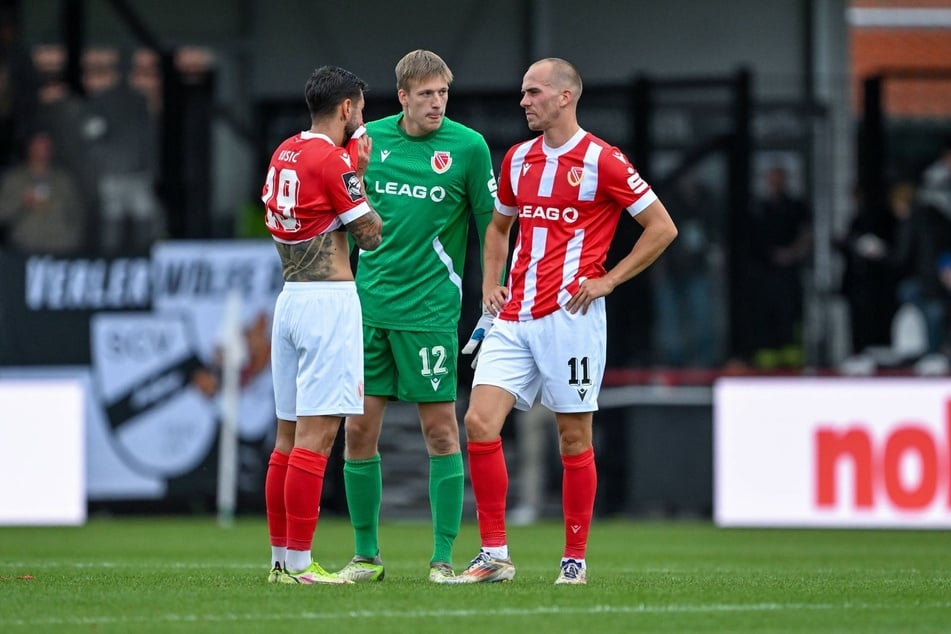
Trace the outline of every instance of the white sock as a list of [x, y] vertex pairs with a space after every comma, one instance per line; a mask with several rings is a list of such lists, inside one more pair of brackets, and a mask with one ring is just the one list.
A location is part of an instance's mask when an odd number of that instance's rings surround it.
[[481, 549], [491, 557], [495, 559], [502, 559], [506, 560], [509, 559], [509, 550], [507, 545], [495, 547], [484, 547]]
[[569, 559], [573, 560], [578, 563], [581, 569], [584, 570], [586, 567], [585, 559], [581, 559], [564, 557], [561, 560], [561, 564], [564, 565]]
[[286, 554], [287, 550], [286, 547], [272, 546], [271, 547], [272, 554], [271, 559], [271, 567], [278, 563], [283, 567], [285, 564]]
[[288, 549], [286, 552], [286, 569], [292, 572], [301, 572], [310, 566], [311, 562], [311, 550], [301, 551]]

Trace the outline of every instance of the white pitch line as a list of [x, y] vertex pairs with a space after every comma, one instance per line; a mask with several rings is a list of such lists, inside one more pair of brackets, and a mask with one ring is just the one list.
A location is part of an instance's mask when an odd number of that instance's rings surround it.
[[[151, 623], [158, 621], [173, 623], [287, 621], [324, 621], [382, 618], [421, 619], [470, 618], [485, 615], [483, 610], [419, 610], [415, 611], [369, 610], [336, 612], [305, 612], [282, 614], [271, 613], [217, 614], [178, 614], [150, 615], [138, 617], [122, 617], [102, 616], [67, 618], [18, 619], [0, 620], [0, 627], [20, 627], [80, 625], [101, 625]], [[529, 617], [545, 615], [649, 614], [775, 612], [811, 610], [819, 611], [838, 610], [876, 610], [891, 609], [895, 607], [876, 604], [847, 602], [842, 604], [822, 603], [818, 604], [798, 603], [719, 604], [699, 605], [602, 605], [574, 608], [551, 606], [523, 609], [505, 608], [494, 611], [493, 615], [513, 617]], [[917, 609], [951, 609], [951, 602], [914, 603]]]
[[[115, 562], [107, 561], [84, 562], [42, 561], [35, 560], [25, 561], [0, 561], [0, 579], [43, 570], [55, 570], [64, 568], [79, 569], [191, 570], [218, 570], [225, 569], [237, 571], [267, 570], [266, 558], [264, 563], [244, 563], [234, 562], [230, 563], [195, 561], [169, 562], [145, 562], [132, 560]], [[710, 571], [691, 568], [649, 567], [611, 567], [612, 575], [620, 574], [637, 575], [665, 575], [678, 576], [703, 574]], [[740, 573], [749, 574], [764, 570], [772, 572], [774, 569], [768, 563], [760, 566], [721, 566], [711, 569], [718, 573]], [[813, 573], [824, 574], [841, 574], [851, 572], [867, 573], [871, 570], [862, 566], [850, 568], [828, 568], [810, 569]], [[895, 575], [921, 574], [921, 568], [892, 568], [880, 567], [873, 571]], [[519, 566], [519, 572], [543, 574], [553, 570], [552, 566]], [[419, 563], [412, 560], [393, 560], [390, 565], [406, 567], [410, 567]], [[16, 574], [8, 571], [17, 570]]]
[[220, 569], [224, 568], [236, 570], [266, 569], [268, 564], [197, 562], [166, 562], [154, 563], [132, 560], [120, 562], [72, 562], [38, 561], [34, 560], [21, 562], [1, 562], [4, 568], [14, 568], [28, 570], [40, 570], [62, 568], [93, 569], [119, 569], [126, 568], [156, 570], [168, 569], [173, 570], [186, 570]]

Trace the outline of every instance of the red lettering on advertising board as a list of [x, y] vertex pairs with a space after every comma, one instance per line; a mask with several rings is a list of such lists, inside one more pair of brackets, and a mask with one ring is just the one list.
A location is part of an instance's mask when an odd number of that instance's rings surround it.
[[[820, 508], [833, 508], [840, 505], [838, 497], [840, 464], [851, 465], [852, 503], [856, 509], [869, 509], [887, 499], [895, 508], [908, 511], [921, 511], [934, 503], [943, 485], [948, 489], [947, 507], [951, 508], [951, 400], [945, 405], [945, 439], [940, 439], [931, 428], [916, 422], [902, 422], [893, 428], [878, 447], [870, 431], [856, 423], [845, 429], [822, 426], [817, 429], [814, 440], [815, 454], [815, 501]], [[919, 466], [916, 477], [911, 481], [901, 467], [907, 458], [914, 458]]]
[[[882, 474], [887, 497], [899, 508], [910, 510], [917, 510], [927, 507], [933, 501], [937, 488], [938, 457], [935, 442], [929, 430], [918, 427], [898, 427], [888, 438], [885, 447]], [[921, 473], [918, 483], [905, 484], [901, 478], [901, 461], [907, 452], [915, 452], [920, 457]]]
[[843, 432], [837, 430], [820, 428], [816, 434], [816, 494], [817, 502], [820, 507], [831, 507], [837, 504], [836, 494], [837, 488], [836, 467], [840, 459], [850, 458], [853, 468], [854, 496], [854, 505], [858, 508], [867, 508], [873, 506], [872, 453], [871, 438], [865, 430], [860, 428], [852, 428]]

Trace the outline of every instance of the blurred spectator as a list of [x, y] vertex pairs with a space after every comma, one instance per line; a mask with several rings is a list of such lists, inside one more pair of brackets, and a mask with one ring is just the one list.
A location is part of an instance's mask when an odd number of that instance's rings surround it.
[[213, 69], [215, 60], [214, 55], [208, 48], [197, 46], [184, 46], [178, 49], [175, 59], [175, 65], [180, 75], [181, 81], [185, 84], [201, 84], [207, 81], [209, 74]]
[[85, 111], [82, 129], [90, 159], [98, 173], [99, 219], [97, 226], [100, 250], [107, 255], [122, 251], [143, 252], [164, 233], [165, 221], [163, 211], [154, 191], [157, 156], [154, 128], [145, 97], [128, 86], [121, 78], [118, 53], [112, 49], [90, 49], [83, 55], [83, 85], [86, 92]]
[[893, 262], [908, 274], [898, 284], [898, 301], [902, 304], [910, 304], [918, 308], [924, 317], [927, 328], [928, 344], [927, 353], [939, 353], [948, 340], [946, 322], [951, 302], [951, 289], [945, 286], [946, 268], [951, 262], [947, 256], [951, 249], [951, 138], [944, 142], [941, 156], [923, 172], [916, 203], [909, 217], [900, 227]]
[[[57, 163], [76, 178], [83, 200], [83, 207], [91, 213], [98, 209], [98, 193], [97, 174], [94, 164], [89, 159], [83, 129], [85, 117], [85, 107], [82, 97], [74, 93], [65, 78], [66, 52], [63, 46], [56, 44], [45, 44], [34, 47], [32, 55], [34, 65], [38, 73], [39, 81], [37, 118], [39, 127], [49, 132], [56, 152]], [[87, 246], [95, 243], [94, 236], [88, 233], [95, 223], [87, 222], [87, 233], [82, 242]]]
[[750, 278], [752, 284], [751, 319], [751, 338], [754, 350], [754, 365], [765, 368], [802, 366], [803, 277], [810, 259], [813, 239], [811, 211], [803, 201], [790, 192], [786, 167], [774, 165], [767, 173], [767, 191], [765, 196], [755, 204], [751, 216], [750, 234], [752, 262]]
[[905, 276], [906, 267], [898, 250], [899, 234], [911, 215], [915, 189], [912, 183], [898, 183], [891, 189], [888, 209], [871, 209], [860, 190], [855, 190], [855, 214], [845, 236], [834, 243], [846, 260], [840, 289], [848, 305], [851, 330], [852, 353], [859, 354], [871, 346], [888, 346], [891, 342], [891, 325], [897, 306], [897, 281]]
[[919, 192], [919, 200], [922, 205], [927, 205], [940, 211], [945, 215], [951, 218], [951, 136], [944, 140], [941, 153], [937, 160], [927, 167], [923, 173], [921, 185]]
[[679, 238], [672, 243], [664, 257], [655, 262], [651, 270], [654, 304], [654, 328], [658, 344], [658, 362], [669, 367], [711, 367], [717, 363], [716, 342], [716, 315], [718, 311], [714, 288], [714, 276], [720, 257], [715, 218], [715, 200], [709, 188], [697, 178], [687, 176], [678, 181], [675, 191], [670, 194], [668, 204], [680, 230]]
[[34, 127], [34, 117], [37, 103], [38, 79], [28, 52], [20, 41], [18, 29], [18, 20], [15, 7], [3, 5], [0, 9], [0, 169], [11, 166], [18, 160]]
[[140, 48], [133, 53], [128, 82], [130, 87], [145, 97], [150, 115], [155, 118], [160, 115], [163, 103], [163, 92], [161, 68], [161, 58], [155, 51], [145, 48]]
[[[174, 60], [179, 86], [179, 97], [181, 101], [181, 148], [182, 157], [180, 164], [182, 191], [177, 195], [184, 195], [177, 210], [176, 227], [186, 237], [207, 237], [213, 235], [212, 210], [217, 204], [216, 195], [228, 194], [223, 191], [214, 191], [208, 184], [213, 180], [210, 168], [213, 162], [211, 151], [214, 114], [214, 56], [207, 48], [194, 46], [183, 46], [176, 50]], [[233, 220], [229, 218], [227, 231], [229, 235], [233, 232]], [[177, 196], [173, 190], [172, 197]]]
[[65, 78], [66, 52], [63, 46], [58, 44], [39, 44], [34, 47], [32, 54], [32, 62], [38, 78], [38, 103], [54, 103], [64, 99], [71, 93]]
[[12, 169], [6, 173], [0, 186], [0, 224], [6, 228], [7, 244], [13, 249], [26, 253], [64, 255], [73, 253], [81, 246], [85, 214], [73, 175], [53, 164], [53, 144], [49, 134], [42, 131], [32, 135], [27, 147], [27, 155], [23, 164]]

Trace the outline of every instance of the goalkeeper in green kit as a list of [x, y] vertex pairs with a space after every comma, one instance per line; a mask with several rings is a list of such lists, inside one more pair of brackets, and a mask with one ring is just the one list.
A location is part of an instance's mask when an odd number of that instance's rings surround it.
[[383, 580], [384, 567], [379, 548], [378, 528], [382, 494], [381, 458], [378, 447], [385, 407], [390, 399], [416, 403], [429, 459], [429, 493], [435, 541], [428, 579], [437, 584], [453, 579], [452, 550], [462, 517], [464, 474], [456, 413], [458, 334], [464, 269], [470, 217], [475, 219], [480, 246], [492, 214], [496, 186], [489, 149], [481, 134], [444, 116], [453, 74], [438, 54], [415, 49], [396, 64], [397, 94], [403, 112], [366, 124], [372, 143], [371, 159], [364, 177], [365, 194], [384, 222], [383, 243], [375, 250], [360, 253], [355, 280], [363, 311], [365, 385], [364, 414], [346, 418], [344, 481], [355, 541], [355, 558], [336, 574], [355, 582]]

